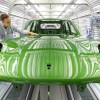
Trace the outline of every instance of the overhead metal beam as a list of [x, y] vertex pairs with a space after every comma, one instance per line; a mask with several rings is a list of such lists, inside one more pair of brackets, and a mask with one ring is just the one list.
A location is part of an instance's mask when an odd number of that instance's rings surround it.
[[87, 3], [91, 13], [91, 17], [94, 13], [93, 7], [88, 0], [85, 0]]
[[[61, 11], [39, 11], [42, 12], [63, 12]], [[67, 12], [66, 10], [65, 12]]]
[[40, 11], [38, 11], [36, 7], [33, 5], [32, 4], [32, 8], [34, 8], [37, 13], [43, 18], [44, 18], [42, 14], [41, 15]]
[[[15, 7], [15, 3], [19, 0], [13, 0], [9, 8], [8, 14], [11, 15], [11, 13], [14, 7]], [[18, 17], [20, 17], [19, 15]], [[16, 17], [17, 17], [17, 16], [16, 15]], [[24, 19], [25, 19], [25, 18], [24, 17]], [[27, 18], [26, 17], [26, 19], [27, 19]]]
[[14, 5], [87, 5], [87, 3], [20, 3], [22, 4], [17, 3]]
[[[44, 18], [42, 14], [41, 14], [39, 10], [38, 12], [38, 9], [33, 5], [30, 6], [34, 9], [35, 9], [36, 12], [43, 18]], [[26, 1], [27, 4], [32, 2], [29, 0], [23, 0]], [[16, 4], [15, 5], [16, 7]]]
[[[57, 15], [42, 15], [45, 16], [59, 16]], [[61, 16], [65, 16], [67, 15], [63, 15]], [[39, 15], [34, 15], [37, 16]]]
[[29, 18], [25, 18], [17, 15], [11, 14], [9, 14], [9, 15], [17, 17], [28, 20], [31, 20]]
[[[61, 12], [57, 18], [59, 18], [65, 11], [71, 7], [71, 5], [67, 5], [63, 11]], [[70, 4], [71, 3], [75, 3], [76, 0], [71, 0]]]
[[77, 18], [72, 18], [72, 20], [75, 20], [79, 18], [88, 17], [92, 15], [90, 14], [82, 16], [81, 16]]
[[79, 18], [76, 10], [71, 8], [70, 8], [73, 12], [76, 17], [77, 17], [78, 27], [79, 29]]
[[17, 1], [18, 0], [13, 0], [9, 8], [8, 14], [10, 14], [12, 11], [12, 9], [14, 5]]

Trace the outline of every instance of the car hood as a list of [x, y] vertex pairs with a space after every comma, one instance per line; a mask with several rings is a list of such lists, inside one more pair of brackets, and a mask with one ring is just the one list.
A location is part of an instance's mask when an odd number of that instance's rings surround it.
[[23, 71], [18, 73], [25, 77], [31, 77], [43, 79], [62, 79], [60, 78], [65, 79], [67, 76], [67, 79], [74, 78], [78, 77], [78, 70], [79, 72], [78, 64], [79, 66], [78, 60], [78, 56], [77, 52], [76, 47], [71, 41], [61, 38], [58, 36], [43, 36], [39, 38], [31, 41], [25, 46], [24, 45], [21, 52], [22, 58], [20, 59], [22, 59], [20, 63], [22, 66], [23, 67], [19, 67], [19, 71]]
[[72, 51], [76, 51], [77, 50], [75, 45], [70, 41], [59, 37], [60, 36], [43, 36], [39, 38], [34, 40], [27, 44], [27, 48], [22, 47], [24, 48], [23, 49], [33, 50], [31, 49], [36, 50], [34, 49], [39, 50], [65, 50], [65, 51], [67, 50]]

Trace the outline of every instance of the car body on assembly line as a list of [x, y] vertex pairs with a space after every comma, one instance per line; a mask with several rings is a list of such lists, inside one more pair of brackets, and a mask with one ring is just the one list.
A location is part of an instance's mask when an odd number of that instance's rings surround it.
[[40, 20], [33, 20], [28, 23], [25, 28], [26, 29], [30, 31], [35, 32], [39, 34], [38, 36], [23, 35], [19, 37], [15, 38], [8, 38], [0, 42], [1, 51], [0, 52], [0, 80], [3, 81], [7, 81], [16, 83], [20, 83], [41, 84], [86, 84], [92, 82], [100, 82], [100, 55], [99, 51], [100, 47], [100, 43], [99, 40], [89, 39], [85, 39], [80, 36], [80, 33], [72, 21], [68, 20], [54, 19], [42, 19]]

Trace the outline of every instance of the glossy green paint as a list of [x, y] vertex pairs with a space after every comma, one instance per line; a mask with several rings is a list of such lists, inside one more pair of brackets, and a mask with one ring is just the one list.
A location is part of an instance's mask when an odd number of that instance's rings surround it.
[[[3, 81], [7, 81], [19, 83], [23, 83], [40, 84], [77, 84], [93, 82], [100, 82], [100, 54], [97, 47], [100, 42], [92, 39], [91, 40], [87, 39], [83, 39], [79, 37], [79, 33], [76, 33], [76, 35], [58, 34], [41, 34], [38, 36], [22, 36], [18, 38], [10, 38], [2, 41], [0, 42], [4, 45], [0, 53], [0, 80]], [[77, 32], [79, 31], [76, 28]]]

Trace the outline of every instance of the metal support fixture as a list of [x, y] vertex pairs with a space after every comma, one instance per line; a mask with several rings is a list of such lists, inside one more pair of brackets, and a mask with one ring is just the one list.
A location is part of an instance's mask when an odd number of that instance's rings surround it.
[[67, 93], [65, 89], [65, 86], [61, 85], [54, 85], [50, 86], [50, 100], [68, 100]]
[[[100, 99], [100, 96], [97, 95], [96, 91], [93, 91], [93, 87], [95, 89], [98, 90], [98, 89], [96, 89], [97, 88], [95, 82], [94, 84], [88, 84], [87, 87], [94, 100], [99, 100]], [[99, 91], [98, 91], [99, 92]], [[99, 93], [98, 93], [99, 94]]]
[[65, 87], [67, 88], [66, 89], [67, 95], [69, 100], [74, 100], [74, 97], [72, 92], [71, 89], [70, 85], [69, 85]]
[[21, 92], [19, 97], [18, 100], [30, 100], [32, 95], [33, 90], [33, 86], [31, 85], [24, 85]]
[[38, 100], [39, 96], [39, 85], [35, 86], [33, 91], [32, 98], [29, 100]]
[[87, 85], [88, 84], [81, 84], [77, 85], [77, 90], [82, 92], [83, 91], [84, 91]]
[[25, 100], [27, 95], [27, 93], [29, 89], [29, 85], [24, 85], [21, 92], [19, 97], [18, 100], [23, 100], [21, 99]]
[[[12, 84], [6, 84], [6, 83], [4, 83], [6, 85], [3, 87], [5, 91], [1, 91], [1, 92], [4, 92], [0, 95], [0, 100], [6, 100], [7, 96], [9, 95], [10, 92], [12, 90], [13, 86]], [[5, 87], [5, 88], [4, 87]], [[1, 90], [2, 90], [2, 89]]]
[[48, 91], [48, 85], [40, 85], [40, 96], [41, 100], [48, 100], [48, 95], [50, 95]]
[[31, 100], [32, 95], [34, 87], [33, 85], [30, 85], [26, 98], [26, 100]]
[[74, 100], [82, 100], [82, 99], [78, 91], [77, 92], [77, 87], [74, 85], [72, 85], [70, 86], [74, 97]]
[[[99, 95], [99, 84], [88, 84], [86, 88], [83, 92], [79, 91], [77, 91], [77, 86], [75, 85], [66, 85], [68, 86], [62, 85], [35, 85], [37, 86], [29, 85], [23, 85], [23, 87], [20, 93], [18, 100], [83, 100], [81, 99], [90, 100], [99, 100], [100, 96]], [[13, 85], [9, 86], [9, 88], [7, 88], [3, 89], [4, 93], [2, 93], [2, 88], [0, 92], [4, 95], [1, 95], [2, 99], [0, 99], [1, 100], [9, 100], [7, 99], [12, 98], [11, 96], [13, 95], [9, 93], [11, 90], [12, 89], [13, 91], [14, 87], [13, 89], [11, 88], [12, 86]], [[1, 86], [3, 85], [5, 84], [1, 84]]]

